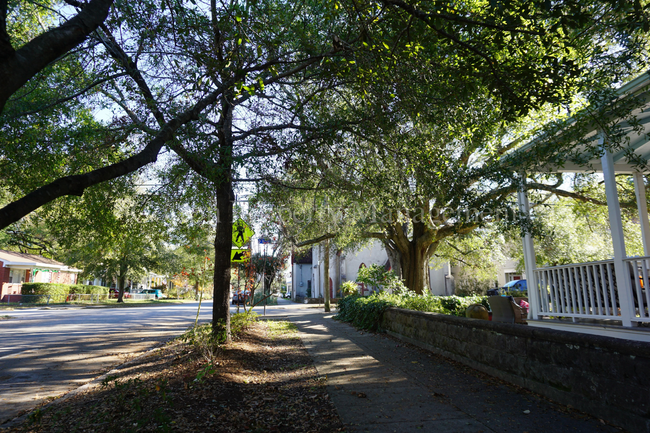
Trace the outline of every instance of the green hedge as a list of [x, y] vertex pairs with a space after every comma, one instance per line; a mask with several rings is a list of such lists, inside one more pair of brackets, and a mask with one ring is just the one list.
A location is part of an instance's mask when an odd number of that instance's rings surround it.
[[79, 294], [95, 294], [106, 295], [110, 292], [108, 287], [92, 285], [76, 284], [74, 285], [70, 285], [70, 293]]
[[70, 285], [66, 284], [52, 283], [23, 283], [22, 286], [21, 293], [24, 295], [64, 295], [70, 293]]
[[358, 294], [342, 298], [337, 305], [339, 312], [334, 318], [349, 322], [358, 328], [375, 330], [378, 326], [383, 312], [389, 307], [396, 307], [427, 312], [433, 312], [464, 317], [466, 308], [472, 304], [481, 304], [489, 309], [486, 296], [469, 296], [465, 297], [451, 296], [418, 295], [410, 293], [400, 295], [381, 292], [364, 298]]
[[339, 300], [337, 306], [339, 312], [334, 319], [350, 322], [357, 328], [376, 330], [383, 313], [389, 306], [396, 306], [380, 294], [376, 294], [366, 297], [361, 296], [357, 294], [345, 297]]
[[57, 295], [78, 294], [101, 294], [103, 295], [108, 294], [109, 288], [107, 287], [79, 284], [69, 285], [71, 284], [49, 283], [23, 283], [21, 291], [23, 295], [49, 295], [53, 296]]

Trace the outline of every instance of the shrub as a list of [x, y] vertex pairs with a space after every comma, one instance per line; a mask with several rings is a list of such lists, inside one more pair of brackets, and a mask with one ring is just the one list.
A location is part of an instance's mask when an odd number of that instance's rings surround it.
[[374, 287], [386, 291], [401, 292], [408, 289], [405, 287], [401, 279], [392, 271], [386, 271], [383, 266], [373, 264], [369, 267], [360, 268], [357, 277], [357, 282], [366, 284], [370, 287]]
[[23, 295], [65, 295], [69, 293], [70, 285], [55, 283], [23, 283], [21, 291]]
[[344, 297], [346, 296], [350, 296], [354, 294], [358, 293], [358, 285], [353, 281], [346, 281], [341, 284], [341, 291]]
[[432, 312], [463, 317], [468, 306], [472, 304], [481, 304], [488, 308], [487, 297], [483, 296], [470, 296], [466, 297], [452, 296], [441, 297], [428, 294], [418, 295], [409, 291], [398, 294], [391, 294], [384, 292], [376, 293], [367, 297], [355, 295], [346, 297], [340, 300], [338, 304], [339, 313], [334, 317], [339, 320], [350, 322], [356, 327], [373, 330], [377, 329], [383, 313], [388, 307], [395, 307], [426, 312]]
[[494, 288], [495, 280], [490, 278], [483, 279], [472, 276], [466, 276], [456, 280], [455, 293], [460, 296], [486, 295], [488, 289]]
[[40, 295], [61, 296], [69, 294], [108, 294], [109, 289], [108, 287], [89, 285], [79, 284], [69, 285], [71, 284], [49, 283], [23, 283], [22, 288], [22, 294], [27, 295]]
[[30, 297], [25, 299], [26, 302], [40, 303], [47, 302], [49, 296], [49, 301], [54, 302], [67, 302], [67, 295], [72, 294], [92, 294], [107, 295], [109, 290], [107, 287], [78, 284], [73, 285], [56, 283], [23, 283], [21, 291], [23, 295], [29, 295]]
[[358, 295], [354, 295], [345, 297], [340, 300], [337, 305], [339, 312], [335, 317], [336, 319], [350, 322], [356, 327], [366, 329], [377, 330], [383, 312], [389, 307], [394, 305], [387, 299], [385, 299], [385, 294], [381, 292], [367, 297], [363, 297]]
[[248, 302], [248, 305], [258, 305], [263, 306], [265, 303], [261, 300], [265, 297], [267, 297], [266, 301], [266, 305], [277, 305], [277, 298], [274, 296], [269, 296], [269, 294], [265, 294], [261, 291], [263, 290], [259, 290], [254, 292], [253, 298], [251, 302]]
[[94, 294], [107, 295], [109, 291], [108, 287], [92, 285], [77, 284], [69, 286], [69, 293], [74, 294]]
[[249, 310], [249, 311], [242, 313], [235, 314], [231, 315], [231, 333], [233, 337], [237, 337], [239, 335], [253, 323], [257, 321], [258, 314], [256, 312]]

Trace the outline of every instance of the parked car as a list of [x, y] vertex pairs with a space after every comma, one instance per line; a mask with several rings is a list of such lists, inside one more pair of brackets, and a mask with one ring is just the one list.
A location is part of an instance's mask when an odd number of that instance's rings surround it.
[[155, 297], [155, 299], [160, 299], [165, 297], [165, 296], [160, 289], [144, 289], [140, 292], [143, 294], [153, 294]]
[[504, 290], [507, 291], [515, 291], [526, 292], [527, 290], [527, 284], [526, 280], [514, 280], [509, 282], [501, 288]]
[[[119, 290], [115, 289], [110, 289], [109, 292], [109, 298], [118, 298], [119, 294]], [[124, 298], [129, 298], [131, 297], [130, 293], [125, 291], [124, 294]]]
[[285, 291], [284, 298], [291, 298], [291, 291], [287, 291], [286, 293]]
[[492, 289], [488, 290], [487, 295], [494, 295], [505, 294], [509, 292], [521, 292], [521, 294], [525, 296], [527, 293], [527, 284], [526, 280], [520, 280], [514, 280], [507, 283], [503, 286], [497, 289]]

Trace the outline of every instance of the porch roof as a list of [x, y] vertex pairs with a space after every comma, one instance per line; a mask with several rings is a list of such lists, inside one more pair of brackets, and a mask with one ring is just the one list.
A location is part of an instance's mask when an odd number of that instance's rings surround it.
[[4, 266], [17, 269], [31, 269], [36, 268], [61, 271], [73, 273], [80, 273], [82, 270], [70, 267], [61, 262], [36, 255], [14, 252], [12, 251], [0, 250], [0, 262], [2, 262]]
[[[611, 114], [604, 114], [605, 118], [599, 120], [619, 126], [625, 138], [621, 141], [623, 149], [613, 150], [614, 172], [619, 173], [649, 172], [650, 167], [647, 163], [650, 159], [650, 71], [648, 71], [617, 89], [618, 103], [633, 103], [633, 109], [631, 113], [636, 119], [636, 126], [627, 120]], [[553, 136], [545, 135], [534, 139], [512, 152], [510, 156], [525, 154], [532, 155], [540, 154], [539, 148], [551, 141], [555, 141], [568, 131], [579, 127], [583, 134], [581, 142], [573, 141], [569, 151], [562, 160], [537, 166], [540, 171], [553, 172], [602, 172], [601, 153], [597, 152], [599, 136], [599, 126], [601, 122], [594, 120], [592, 116], [573, 116], [566, 121], [561, 129]], [[626, 154], [631, 151], [646, 164], [641, 166], [637, 163], [630, 162]], [[587, 110], [583, 110], [580, 114], [586, 114]]]

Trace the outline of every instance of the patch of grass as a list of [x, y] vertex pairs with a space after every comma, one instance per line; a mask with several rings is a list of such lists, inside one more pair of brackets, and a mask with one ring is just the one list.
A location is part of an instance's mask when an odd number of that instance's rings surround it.
[[292, 334], [297, 333], [298, 329], [294, 323], [287, 321], [273, 321], [271, 320], [266, 323], [268, 323], [268, 328], [269, 334], [273, 337], [275, 337], [287, 334]]
[[3, 320], [8, 320], [13, 318], [15, 317], [7, 315], [4, 315], [0, 316], [0, 321]]

